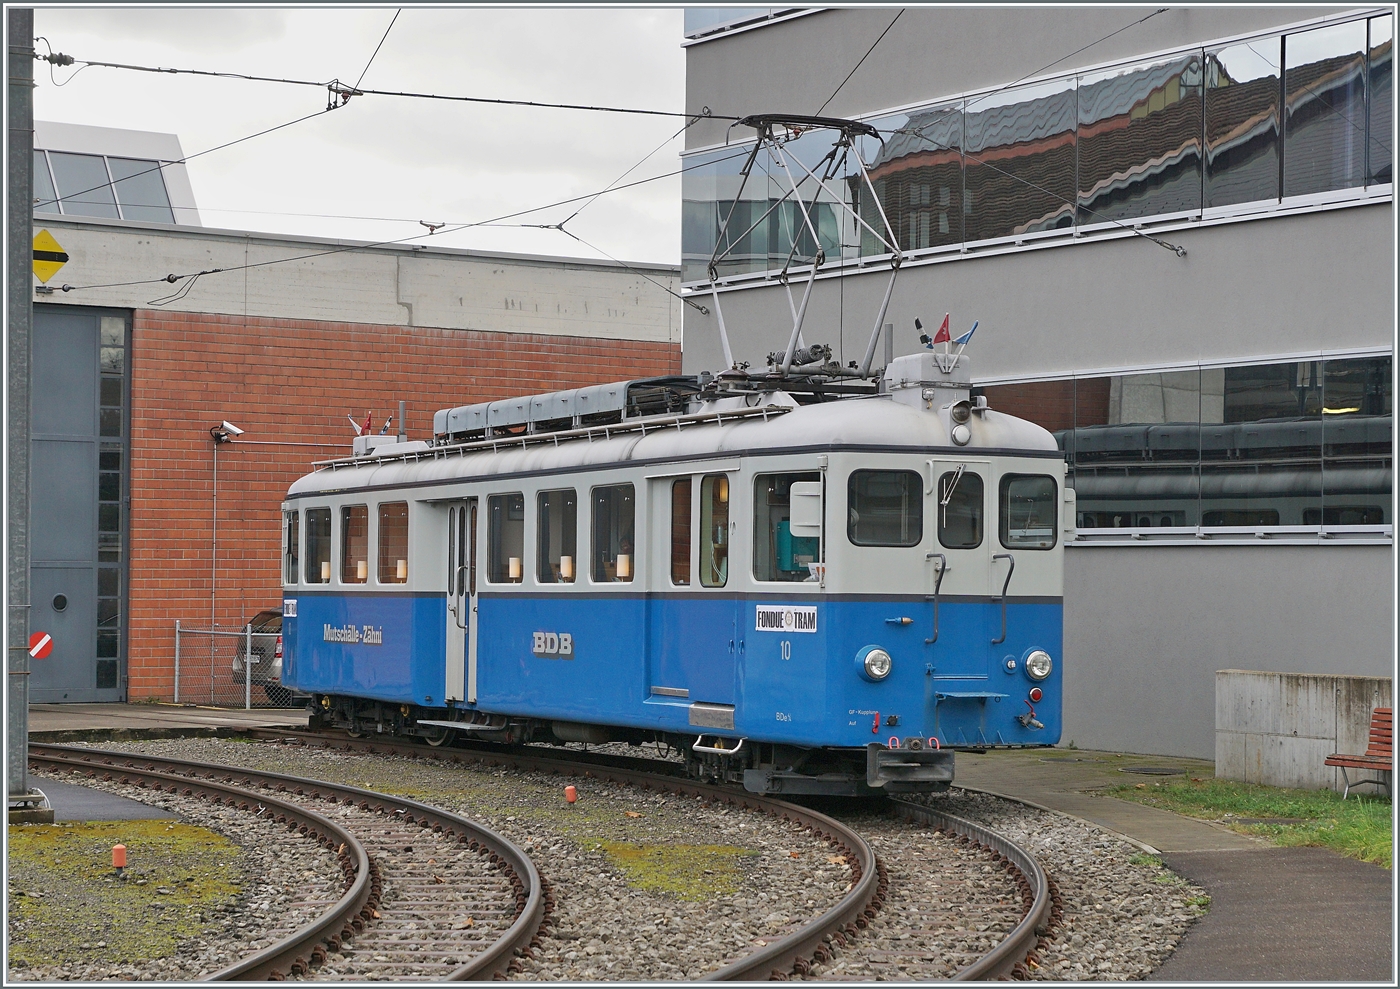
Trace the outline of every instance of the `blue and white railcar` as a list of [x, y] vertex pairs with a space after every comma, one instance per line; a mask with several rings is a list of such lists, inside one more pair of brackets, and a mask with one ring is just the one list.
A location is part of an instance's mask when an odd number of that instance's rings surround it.
[[1052, 745], [1061, 737], [1063, 530], [1074, 526], [1073, 493], [1065, 490], [1063, 457], [1050, 433], [969, 397], [966, 360], [926, 353], [893, 361], [877, 394], [850, 397], [794, 392], [755, 379], [654, 379], [438, 412], [434, 441], [379, 445], [360, 437], [356, 456], [325, 464], [293, 485], [285, 502], [284, 683], [310, 694], [319, 719], [353, 731], [421, 735], [438, 744], [456, 735], [507, 741], [667, 741], [683, 751], [693, 772], [764, 792], [855, 793], [946, 788], [955, 748]]

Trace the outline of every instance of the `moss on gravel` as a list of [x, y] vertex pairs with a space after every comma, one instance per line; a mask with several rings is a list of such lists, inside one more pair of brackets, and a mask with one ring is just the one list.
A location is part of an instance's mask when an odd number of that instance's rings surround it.
[[673, 844], [644, 844], [603, 840], [600, 844], [612, 865], [622, 873], [629, 885], [640, 889], [670, 893], [679, 899], [700, 902], [723, 896], [732, 896], [739, 892], [744, 878], [739, 867], [741, 857], [755, 855], [753, 851], [733, 846]]
[[[201, 933], [211, 912], [231, 904], [242, 889], [242, 850], [226, 837], [205, 828], [169, 820], [140, 820], [8, 826], [9, 963], [40, 966], [70, 963], [120, 964], [170, 956], [181, 940]], [[111, 864], [111, 848], [119, 842], [127, 846], [128, 866], [125, 879], [116, 879]]]

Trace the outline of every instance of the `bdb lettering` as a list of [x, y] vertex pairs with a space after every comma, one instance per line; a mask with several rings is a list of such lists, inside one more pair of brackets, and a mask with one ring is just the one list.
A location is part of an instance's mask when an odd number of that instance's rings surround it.
[[570, 660], [574, 658], [572, 633], [558, 632], [534, 631], [532, 635], [532, 652], [536, 657], [553, 659]]

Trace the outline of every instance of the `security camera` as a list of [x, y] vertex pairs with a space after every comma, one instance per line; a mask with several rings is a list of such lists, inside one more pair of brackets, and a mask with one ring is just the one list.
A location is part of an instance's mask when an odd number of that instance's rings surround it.
[[245, 431], [229, 422], [225, 419], [222, 423], [222, 428], [226, 431], [234, 436], [242, 435]]

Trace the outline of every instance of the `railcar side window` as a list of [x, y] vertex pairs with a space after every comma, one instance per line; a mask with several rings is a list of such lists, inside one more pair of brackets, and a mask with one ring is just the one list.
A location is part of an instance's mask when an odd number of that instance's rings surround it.
[[576, 493], [573, 489], [539, 492], [538, 499], [538, 550], [537, 575], [539, 583], [573, 583], [576, 575], [577, 517]]
[[692, 495], [692, 479], [688, 477], [673, 482], [671, 492], [671, 584], [678, 586], [689, 586], [691, 582], [691, 565], [692, 525], [691, 517]]
[[408, 506], [406, 502], [381, 503], [378, 510], [378, 558], [377, 571], [379, 583], [406, 583], [408, 574]]
[[729, 478], [724, 474], [704, 476], [701, 487], [701, 530], [704, 536], [700, 564], [700, 584], [707, 587], [723, 587], [727, 584], [729, 537]]
[[759, 475], [755, 478], [754, 497], [754, 579], [761, 581], [816, 581], [816, 566], [821, 560], [819, 536], [792, 536], [790, 522], [791, 489], [794, 482], [820, 482], [820, 474], [816, 472]]
[[314, 508], [306, 510], [306, 554], [304, 575], [306, 583], [329, 583], [331, 574], [331, 510], [327, 508]]
[[1000, 486], [1000, 537], [1002, 545], [1007, 548], [1049, 549], [1055, 545], [1057, 528], [1057, 486], [1053, 477], [1036, 475], [1008, 475], [1002, 478]]
[[922, 539], [923, 482], [919, 474], [911, 471], [891, 471], [859, 470], [851, 473], [848, 484], [848, 538], [853, 545], [909, 547], [918, 545]]
[[284, 512], [284, 582], [288, 584], [294, 584], [298, 582], [299, 568], [299, 526], [300, 515], [298, 511]]
[[521, 583], [523, 579], [524, 501], [522, 493], [501, 494], [488, 497], [488, 580], [493, 583]]
[[366, 505], [342, 506], [342, 516], [341, 533], [342, 537], [341, 554], [342, 569], [341, 578], [342, 583], [366, 583], [368, 576], [368, 510]]
[[938, 486], [938, 534], [940, 545], [950, 549], [974, 549], [982, 544], [984, 530], [984, 488], [981, 476], [965, 470], [954, 470], [941, 475]]
[[593, 488], [592, 493], [593, 516], [592, 565], [592, 577], [595, 582], [630, 582], [633, 578], [636, 558], [634, 548], [635, 495], [633, 484]]

